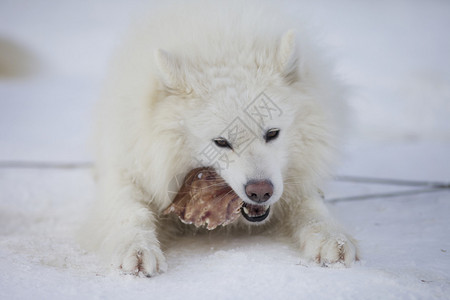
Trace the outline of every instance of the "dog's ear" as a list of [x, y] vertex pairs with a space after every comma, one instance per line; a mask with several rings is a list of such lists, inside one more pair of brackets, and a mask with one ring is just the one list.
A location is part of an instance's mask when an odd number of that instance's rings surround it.
[[294, 30], [288, 30], [282, 37], [279, 45], [277, 58], [280, 71], [288, 83], [292, 83], [298, 80], [298, 55], [295, 42], [295, 34]]
[[155, 61], [159, 71], [162, 82], [169, 90], [181, 92], [184, 88], [185, 84], [185, 72], [182, 66], [180, 61], [175, 57], [166, 51], [158, 48], [155, 52]]

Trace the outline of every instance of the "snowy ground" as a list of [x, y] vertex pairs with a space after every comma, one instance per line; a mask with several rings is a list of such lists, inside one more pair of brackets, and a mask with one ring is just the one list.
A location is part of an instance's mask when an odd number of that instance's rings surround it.
[[[361, 243], [362, 260], [350, 269], [319, 268], [301, 262], [296, 251], [284, 239], [260, 236], [219, 237], [215, 236], [185, 237], [166, 250], [169, 267], [167, 274], [149, 279], [122, 275], [103, 268], [94, 256], [81, 250], [74, 240], [73, 235], [94, 197], [94, 185], [88, 168], [24, 168], [14, 162], [58, 162], [81, 163], [91, 160], [86, 146], [91, 112], [110, 53], [133, 12], [143, 6], [137, 1], [98, 1], [94, 3], [74, 1], [17, 1], [0, 2], [0, 64], [4, 56], [2, 41], [12, 41], [28, 50], [39, 63], [37, 74], [28, 78], [0, 78], [0, 299], [106, 298], [197, 299], [245, 299], [251, 297], [269, 299], [450, 299], [450, 191], [446, 189], [425, 193], [418, 193], [430, 187], [419, 187], [334, 181], [325, 191], [332, 211]], [[339, 71], [355, 89], [351, 102], [355, 115], [355, 130], [338, 173], [346, 175], [421, 181], [450, 182], [450, 58], [450, 39], [447, 32], [450, 27], [450, 1], [402, 1], [371, 1], [317, 1], [302, 6], [297, 2], [282, 2], [291, 13], [306, 10], [313, 20], [322, 25], [325, 41], [338, 51]], [[353, 201], [343, 198], [379, 193], [390, 193], [414, 190], [414, 194], [388, 198], [382, 197]]]

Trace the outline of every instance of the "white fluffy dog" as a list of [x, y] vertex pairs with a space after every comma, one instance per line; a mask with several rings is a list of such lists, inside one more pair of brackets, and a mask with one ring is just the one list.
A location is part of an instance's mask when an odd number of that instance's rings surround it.
[[237, 223], [227, 226], [232, 230], [252, 226], [260, 231], [275, 225], [291, 237], [303, 258], [325, 265], [339, 263], [348, 266], [357, 258], [357, 248], [354, 240], [333, 222], [318, 191], [328, 173], [332, 157], [335, 132], [343, 113], [343, 89], [333, 77], [330, 66], [302, 27], [287, 21], [286, 17], [263, 5], [227, 1], [184, 6], [175, 6], [138, 24], [115, 61], [99, 109], [99, 119], [96, 140], [97, 150], [98, 202], [84, 230], [85, 243], [88, 248], [97, 250], [111, 263], [126, 272], [152, 275], [166, 270], [167, 265], [158, 240], [161, 233], [177, 225], [161, 221], [161, 212], [171, 204], [174, 178], [201, 166], [213, 166], [246, 204]]

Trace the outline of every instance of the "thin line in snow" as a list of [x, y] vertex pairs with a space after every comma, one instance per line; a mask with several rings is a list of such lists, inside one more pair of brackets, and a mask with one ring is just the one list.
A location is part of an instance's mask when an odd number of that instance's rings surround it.
[[92, 162], [48, 162], [26, 161], [0, 161], [0, 168], [5, 169], [85, 169], [94, 167]]
[[342, 175], [334, 177], [336, 181], [361, 183], [393, 185], [400, 186], [428, 187], [437, 188], [450, 188], [450, 182], [446, 182], [424, 181], [406, 180], [398, 179], [376, 178], [359, 176], [351, 176]]

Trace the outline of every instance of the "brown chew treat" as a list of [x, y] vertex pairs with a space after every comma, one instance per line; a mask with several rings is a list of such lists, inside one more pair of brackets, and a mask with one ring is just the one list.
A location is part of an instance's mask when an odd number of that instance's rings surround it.
[[240, 214], [240, 209], [243, 203], [237, 195], [219, 175], [211, 168], [198, 168], [190, 171], [186, 176], [182, 185], [172, 203], [163, 213], [166, 214], [173, 213], [179, 216], [181, 221], [187, 224], [193, 224], [197, 227], [204, 226], [209, 230], [215, 229], [217, 226], [230, 224], [238, 218]]

